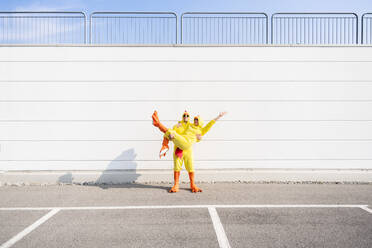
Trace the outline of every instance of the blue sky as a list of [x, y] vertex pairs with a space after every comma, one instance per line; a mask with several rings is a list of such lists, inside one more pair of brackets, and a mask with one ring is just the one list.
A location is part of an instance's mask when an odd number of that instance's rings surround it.
[[120, 0], [2, 0], [0, 3], [0, 11], [82, 11], [88, 14], [94, 11], [172, 11], [178, 14], [189, 11], [233, 11], [256, 12], [265, 12], [268, 14], [275, 12], [354, 12], [360, 15], [367, 12], [372, 12], [372, 0], [313, 0], [309, 1], [293, 0], [134, 0], [130, 1]]

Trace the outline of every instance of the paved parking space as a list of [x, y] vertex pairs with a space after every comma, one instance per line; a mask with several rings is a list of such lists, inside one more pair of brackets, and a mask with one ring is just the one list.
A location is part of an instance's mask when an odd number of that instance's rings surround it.
[[253, 208], [245, 208], [243, 209], [217, 209], [226, 233], [232, 247], [306, 247], [336, 247], [340, 248], [359, 247], [371, 247], [372, 241], [372, 214], [359, 208]]
[[192, 194], [185, 188], [176, 194], [168, 194], [166, 185], [154, 185], [144, 186], [132, 185], [112, 187], [73, 186], [15, 187], [0, 187], [0, 248], [13, 247], [342, 247], [372, 247], [372, 241], [372, 193], [372, 185], [305, 185], [219, 184], [209, 185], [200, 185], [206, 190], [201, 194]]
[[218, 245], [210, 218], [207, 209], [139, 209], [129, 210], [118, 209], [114, 210], [69, 210], [61, 211], [23, 239], [17, 243], [14, 247], [47, 247], [61, 247], [61, 243], [65, 247], [218, 247]]
[[48, 210], [44, 210], [40, 211], [0, 211], [0, 244], [4, 243], [33, 223], [36, 221], [48, 212]]
[[[46, 223], [36, 220], [37, 225], [33, 224], [14, 237], [0, 247], [123, 247], [369, 247], [372, 243], [372, 210], [364, 205], [308, 205], [206, 205], [148, 206], [85, 207], [57, 208], [50, 208], [48, 213], [41, 217]], [[4, 226], [3, 235], [11, 233], [17, 225], [12, 224], [11, 220], [24, 223], [22, 216], [33, 216], [40, 215], [41, 211], [31, 208], [13, 210], [12, 208], [1, 208], [2, 218], [10, 227]]]

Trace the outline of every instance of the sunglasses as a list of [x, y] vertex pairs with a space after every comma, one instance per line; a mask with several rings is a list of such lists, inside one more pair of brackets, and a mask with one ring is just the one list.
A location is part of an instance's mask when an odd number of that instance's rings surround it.
[[189, 117], [189, 115], [185, 115], [187, 114], [183, 115], [183, 117]]

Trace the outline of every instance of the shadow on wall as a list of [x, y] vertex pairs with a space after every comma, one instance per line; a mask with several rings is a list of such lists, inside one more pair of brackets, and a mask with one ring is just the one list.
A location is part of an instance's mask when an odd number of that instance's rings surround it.
[[[136, 155], [134, 148], [132, 148], [124, 151], [107, 165], [106, 169], [102, 172], [101, 176], [94, 183], [100, 185], [108, 184], [108, 185], [124, 183], [134, 183], [138, 178], [141, 174], [137, 174], [137, 164], [135, 161]], [[124, 170], [120, 169], [122, 168], [127, 168]]]
[[[132, 148], [122, 152], [122, 153], [110, 162], [102, 173], [97, 179], [90, 181], [85, 181], [81, 184], [91, 186], [96, 186], [100, 187], [104, 189], [109, 188], [118, 188], [122, 187], [129, 188], [159, 188], [168, 190], [169, 187], [156, 186], [136, 183], [136, 181], [140, 175], [137, 172], [137, 163], [134, 161], [137, 155], [134, 148]], [[73, 173], [69, 172], [59, 177], [58, 183], [67, 184], [74, 184], [74, 179], [72, 174]]]
[[70, 172], [67, 173], [59, 177], [58, 182], [58, 183], [67, 184], [72, 184], [73, 180], [72, 173]]

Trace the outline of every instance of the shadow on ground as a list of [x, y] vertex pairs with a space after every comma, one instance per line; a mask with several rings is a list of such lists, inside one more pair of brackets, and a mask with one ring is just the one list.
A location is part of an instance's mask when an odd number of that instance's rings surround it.
[[[171, 188], [171, 184], [169, 187], [138, 183], [137, 180], [140, 175], [137, 172], [137, 164], [135, 161], [136, 155], [134, 148], [132, 148], [124, 151], [118, 156], [109, 163], [106, 168], [99, 177], [99, 178], [93, 181], [89, 181], [82, 183], [82, 185], [99, 187], [103, 189], [114, 188], [157, 188], [162, 189], [167, 191]], [[58, 183], [67, 184], [75, 184], [72, 172], [69, 172], [59, 177]], [[120, 169], [122, 168], [126, 168], [126, 170]]]

